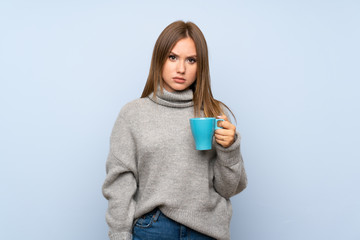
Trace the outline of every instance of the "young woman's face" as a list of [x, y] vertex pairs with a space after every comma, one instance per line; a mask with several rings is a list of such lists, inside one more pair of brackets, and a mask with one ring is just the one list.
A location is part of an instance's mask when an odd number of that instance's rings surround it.
[[180, 40], [179, 40], [171, 51], [163, 67], [162, 76], [163, 81], [164, 79], [164, 87], [167, 91], [171, 92], [178, 91], [182, 91], [189, 88], [196, 79], [197, 66], [196, 57], [196, 49], [194, 41], [190, 38], [185, 38]]

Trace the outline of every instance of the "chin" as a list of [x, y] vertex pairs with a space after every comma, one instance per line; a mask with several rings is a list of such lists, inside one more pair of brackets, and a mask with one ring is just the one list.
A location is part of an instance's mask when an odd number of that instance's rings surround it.
[[164, 84], [164, 86], [166, 90], [177, 91], [184, 91], [184, 90], [189, 88], [190, 87], [186, 84], [170, 83], [172, 84]]
[[182, 86], [180, 87], [174, 87], [172, 88], [176, 91], [182, 91], [188, 88], [187, 86]]

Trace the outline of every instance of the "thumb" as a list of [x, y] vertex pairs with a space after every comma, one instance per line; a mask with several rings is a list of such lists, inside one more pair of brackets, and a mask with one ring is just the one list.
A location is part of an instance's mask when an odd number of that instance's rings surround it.
[[225, 119], [223, 120], [228, 121], [228, 117], [227, 119], [226, 115], [222, 114], [224, 115], [218, 116], [216, 117], [219, 119]]

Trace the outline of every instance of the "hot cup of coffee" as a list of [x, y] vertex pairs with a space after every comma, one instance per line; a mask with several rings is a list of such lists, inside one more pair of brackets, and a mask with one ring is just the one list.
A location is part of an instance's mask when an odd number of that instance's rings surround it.
[[218, 121], [224, 121], [224, 119], [218, 119], [210, 117], [211, 118], [191, 118], [190, 120], [190, 124], [193, 137], [195, 141], [196, 149], [197, 150], [210, 150], [212, 147], [212, 141], [214, 134], [215, 130], [220, 129], [222, 129], [222, 127], [218, 127], [217, 124]]

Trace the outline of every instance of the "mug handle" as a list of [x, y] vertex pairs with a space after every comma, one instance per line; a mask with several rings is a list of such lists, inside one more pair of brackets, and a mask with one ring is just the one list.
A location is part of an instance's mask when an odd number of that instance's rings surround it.
[[219, 129], [223, 129], [223, 127], [218, 127], [217, 123], [219, 122], [217, 121], [226, 121], [223, 119], [214, 119], [216, 120], [215, 125], [215, 130]]

